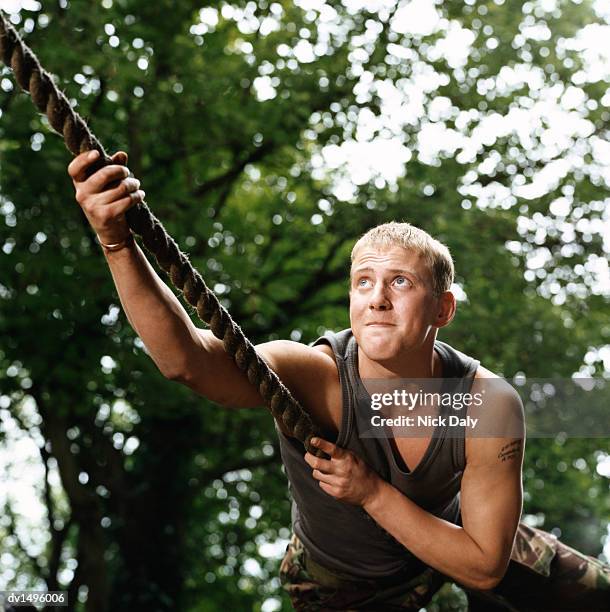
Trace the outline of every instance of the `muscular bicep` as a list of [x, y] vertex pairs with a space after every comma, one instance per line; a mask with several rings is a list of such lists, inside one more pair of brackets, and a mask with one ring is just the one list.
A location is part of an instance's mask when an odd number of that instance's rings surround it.
[[[467, 461], [461, 484], [461, 511], [463, 528], [476, 543], [488, 560], [493, 573], [501, 577], [505, 571], [508, 564], [522, 508], [522, 465], [525, 439], [523, 435], [519, 437], [469, 438], [466, 443], [467, 451]], [[506, 398], [507, 405], [497, 410], [499, 419], [503, 411], [512, 414], [516, 411], [523, 412], [518, 398]]]
[[[259, 355], [278, 376], [297, 400], [317, 419], [328, 413], [325, 409], [332, 384], [338, 376], [333, 359], [323, 352], [315, 348], [295, 342], [279, 340], [256, 345], [256, 350]], [[182, 381], [196, 392], [217, 403], [227, 407], [240, 408], [248, 408], [265, 405], [257, 388], [250, 383], [245, 373], [240, 370], [224, 349], [222, 342], [209, 331], [198, 329], [200, 348], [192, 357], [188, 380]]]

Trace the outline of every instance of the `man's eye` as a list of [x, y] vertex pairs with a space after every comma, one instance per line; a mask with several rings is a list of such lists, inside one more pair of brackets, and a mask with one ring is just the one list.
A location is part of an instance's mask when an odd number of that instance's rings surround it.
[[360, 287], [364, 287], [368, 286], [369, 280], [365, 278], [362, 278], [357, 281], [357, 285]]
[[406, 277], [402, 276], [397, 276], [394, 282], [399, 286], [407, 286], [411, 283], [410, 282]]

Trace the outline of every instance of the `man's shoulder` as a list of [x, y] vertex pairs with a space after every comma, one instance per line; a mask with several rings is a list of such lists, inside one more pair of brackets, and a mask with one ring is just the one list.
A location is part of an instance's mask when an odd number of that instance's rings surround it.
[[318, 344], [311, 347], [314, 349], [328, 356], [332, 359], [336, 366], [336, 357], [334, 352], [332, 348], [329, 344]]
[[476, 427], [471, 436], [467, 436], [466, 443], [466, 457], [467, 463], [494, 463], [499, 455], [507, 448], [519, 448], [522, 453], [522, 442], [525, 437], [525, 423], [523, 406], [520, 396], [514, 387], [504, 378], [484, 367], [479, 365], [475, 374], [471, 391], [474, 397], [482, 398], [480, 404], [470, 410], [469, 414], [477, 422]]
[[435, 344], [441, 346], [457, 355], [470, 371], [473, 382], [471, 390], [472, 393], [484, 390], [484, 395], [487, 400], [493, 401], [497, 406], [499, 401], [511, 409], [521, 404], [520, 396], [514, 388], [505, 378], [482, 365], [479, 360], [442, 341], [437, 340]]
[[503, 378], [501, 376], [488, 369], [480, 364], [479, 365], [475, 374], [475, 378], [482, 378], [499, 379]]
[[312, 346], [290, 340], [273, 340], [256, 346], [256, 350], [278, 374], [283, 373], [288, 377], [294, 372], [318, 372], [331, 371], [336, 368], [333, 350], [328, 344], [319, 344]]
[[509, 406], [513, 406], [517, 404], [521, 404], [520, 396], [513, 386], [503, 377], [495, 373], [479, 364], [475, 373], [474, 378], [473, 386], [485, 391], [485, 395], [488, 399], [492, 399], [496, 401], [501, 401]]
[[324, 344], [312, 346], [288, 340], [275, 340], [257, 346], [257, 350], [314, 420], [326, 432], [336, 432], [340, 421], [341, 391], [338, 372], [332, 348]]

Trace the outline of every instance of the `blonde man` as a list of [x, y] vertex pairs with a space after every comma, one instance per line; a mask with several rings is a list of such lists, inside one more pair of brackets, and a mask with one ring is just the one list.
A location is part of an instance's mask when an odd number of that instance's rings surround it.
[[[484, 437], [450, 436], [443, 425], [426, 435], [399, 437], [389, 427], [382, 436], [365, 436], [358, 415], [372, 406], [367, 381], [442, 380], [467, 392], [482, 381], [500, 380], [472, 358], [437, 340], [437, 332], [452, 321], [457, 305], [452, 291], [453, 265], [448, 249], [423, 231], [403, 222], [375, 227], [357, 242], [352, 253], [350, 300], [351, 329], [319, 338], [311, 347], [288, 341], [272, 341], [256, 348], [319, 425], [323, 436], [316, 443], [330, 458], [321, 459], [304, 452], [303, 446], [277, 426], [281, 449], [293, 497], [293, 537], [281, 566], [281, 577], [296, 609], [419, 610], [447, 579], [460, 584], [486, 610], [500, 609], [507, 602], [522, 609], [603, 609], [608, 597], [608, 568], [567, 548], [546, 533], [519, 525], [522, 502], [521, 473], [524, 433], [520, 426]], [[209, 331], [196, 328], [169, 288], [159, 278], [131, 237], [123, 214], [143, 196], [138, 180], [127, 178], [125, 153], [115, 154], [115, 163], [86, 178], [96, 154], [81, 154], [69, 166], [78, 201], [99, 238], [127, 317], [162, 373], [221, 405], [248, 408], [262, 405], [260, 396], [223, 350], [222, 343]], [[522, 423], [522, 408], [517, 394], [505, 384], [496, 384], [486, 400], [497, 423]]]

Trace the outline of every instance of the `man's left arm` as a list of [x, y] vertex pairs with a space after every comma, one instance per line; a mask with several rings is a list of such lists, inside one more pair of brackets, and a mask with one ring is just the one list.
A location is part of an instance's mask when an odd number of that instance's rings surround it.
[[[520, 437], [468, 438], [466, 464], [461, 483], [461, 501], [462, 527], [439, 518], [424, 510], [372, 471], [358, 456], [321, 439], [318, 446], [332, 457], [328, 460], [306, 455], [307, 462], [314, 468], [313, 475], [319, 482], [322, 489], [339, 500], [359, 505], [382, 527], [423, 562], [467, 587], [482, 590], [492, 589], [502, 578], [507, 568], [522, 507], [522, 490], [521, 473], [524, 439]], [[496, 404], [496, 415], [503, 413], [512, 416], [523, 411], [517, 393], [504, 395], [503, 406]]]

